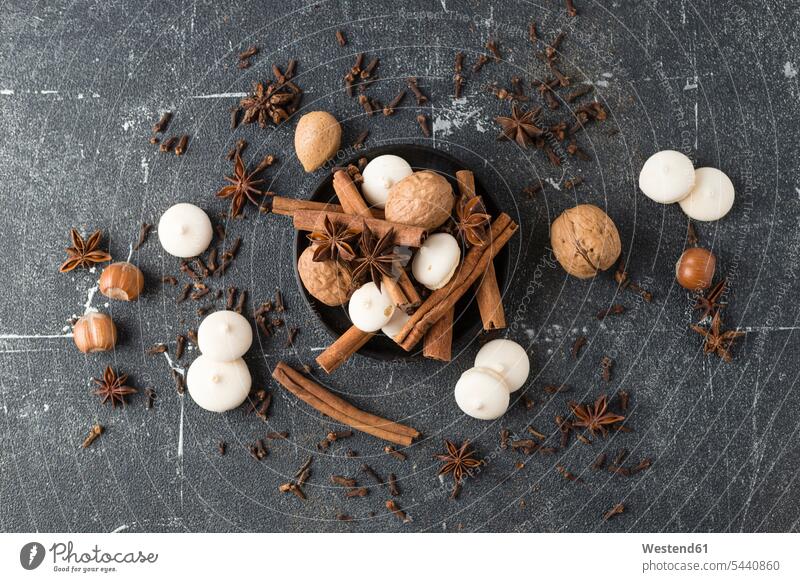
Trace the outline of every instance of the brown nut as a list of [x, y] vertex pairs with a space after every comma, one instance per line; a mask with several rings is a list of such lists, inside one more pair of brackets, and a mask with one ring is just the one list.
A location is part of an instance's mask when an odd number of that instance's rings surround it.
[[716, 265], [716, 259], [713, 253], [706, 249], [698, 247], [687, 248], [676, 263], [676, 279], [681, 286], [689, 290], [702, 290], [711, 287]]
[[313, 247], [307, 247], [301, 255], [298, 261], [298, 272], [304, 286], [312, 296], [328, 306], [338, 306], [347, 302], [352, 292], [352, 277], [347, 268], [335, 261], [313, 261]]
[[78, 349], [83, 353], [88, 353], [108, 351], [114, 348], [117, 340], [117, 331], [114, 323], [110, 316], [103, 313], [91, 312], [80, 317], [73, 327], [73, 340]]
[[125, 301], [131, 301], [136, 299], [140, 294], [144, 286], [144, 278], [140, 269], [131, 263], [125, 262], [118, 262], [110, 265], [103, 270], [99, 282], [99, 288], [102, 294], [110, 298]]
[[617, 228], [607, 214], [594, 205], [583, 204], [564, 211], [551, 225], [551, 246], [558, 261], [569, 274], [582, 279], [594, 277], [599, 271], [606, 270], [615, 263], [621, 252], [621, 244]]
[[432, 171], [421, 171], [412, 173], [393, 186], [389, 191], [387, 201], [385, 205], [385, 216], [387, 221], [419, 227], [429, 230], [437, 228], [449, 219], [455, 200], [451, 184], [442, 176]]
[[313, 111], [302, 116], [299, 121], [295, 130], [294, 143], [296, 153], [306, 172], [312, 172], [320, 167], [338, 151], [341, 142], [342, 128], [334, 116], [327, 112], [321, 111]]

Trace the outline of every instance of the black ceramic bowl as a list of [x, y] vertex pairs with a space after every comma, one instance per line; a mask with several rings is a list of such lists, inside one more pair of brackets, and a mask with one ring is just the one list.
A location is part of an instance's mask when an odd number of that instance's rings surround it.
[[[381, 155], [394, 154], [406, 160], [414, 170], [434, 170], [449, 180], [456, 194], [458, 189], [455, 177], [456, 172], [467, 168], [451, 155], [432, 148], [418, 145], [388, 145], [367, 150], [342, 164], [356, 163], [362, 157], [370, 160]], [[306, 302], [332, 336], [336, 339], [351, 326], [346, 306], [330, 307], [320, 302], [310, 295], [301, 282], [297, 268], [297, 261], [309, 243], [306, 232], [297, 232], [295, 236], [295, 280]], [[480, 315], [472, 293], [468, 293], [456, 306], [453, 337], [454, 350], [480, 332], [481, 326]], [[378, 333], [357, 353], [374, 359], [387, 360], [412, 357], [416, 352], [406, 352], [388, 337]], [[332, 181], [332, 174], [328, 173], [312, 193], [310, 200], [321, 202], [336, 202]], [[509, 253], [505, 247], [494, 261], [499, 285], [503, 289], [508, 269]], [[487, 210], [494, 217], [500, 212], [496, 202], [476, 178], [476, 192], [482, 199]]]

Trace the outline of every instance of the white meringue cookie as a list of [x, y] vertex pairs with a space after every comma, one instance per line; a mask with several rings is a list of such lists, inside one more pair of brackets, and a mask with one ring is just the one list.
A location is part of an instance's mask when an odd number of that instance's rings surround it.
[[488, 368], [501, 375], [511, 392], [516, 391], [524, 385], [528, 378], [530, 371], [530, 361], [527, 353], [521, 345], [513, 341], [505, 339], [496, 339], [487, 343], [481, 348], [476, 356], [474, 365], [477, 367]]
[[700, 221], [713, 221], [721, 219], [729, 212], [733, 205], [735, 197], [735, 190], [733, 184], [728, 176], [716, 168], [705, 167], [695, 170], [695, 184], [689, 195], [679, 202], [681, 208], [688, 217]]
[[695, 179], [694, 167], [690, 159], [682, 153], [671, 150], [664, 150], [652, 155], [644, 164], [639, 176], [639, 187], [646, 196], [655, 201], [664, 204], [674, 203], [686, 197], [694, 185]]

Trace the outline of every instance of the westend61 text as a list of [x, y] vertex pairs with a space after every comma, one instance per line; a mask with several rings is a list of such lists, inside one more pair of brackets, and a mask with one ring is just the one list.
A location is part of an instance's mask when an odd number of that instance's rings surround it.
[[691, 554], [708, 553], [708, 549], [707, 544], [697, 544], [679, 545], [668, 545], [642, 544], [643, 553], [647, 554], [651, 553], [686, 554]]

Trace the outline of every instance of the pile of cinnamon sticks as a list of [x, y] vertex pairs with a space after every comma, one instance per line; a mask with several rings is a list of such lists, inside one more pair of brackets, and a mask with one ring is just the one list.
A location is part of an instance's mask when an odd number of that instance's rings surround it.
[[[426, 357], [449, 362], [452, 356], [453, 325], [455, 304], [474, 286], [484, 330], [503, 329], [506, 325], [501, 293], [496, 276], [493, 260], [519, 227], [507, 214], [502, 213], [492, 222], [484, 245], [471, 247], [465, 254], [457, 272], [445, 287], [430, 294], [424, 302], [405, 269], [401, 269], [396, 278], [384, 277], [382, 284], [386, 286], [396, 306], [410, 315], [410, 319], [393, 340], [405, 350], [410, 351], [424, 339], [423, 353]], [[265, 211], [292, 217], [295, 228], [302, 231], [317, 231], [322, 229], [325, 219], [357, 232], [367, 227], [379, 237], [392, 229], [396, 246], [419, 248], [429, 233], [419, 227], [385, 221], [382, 211], [370, 209], [347, 170], [336, 170], [332, 184], [340, 204], [329, 204], [285, 198], [277, 196], [271, 197]], [[325, 372], [331, 373], [366, 344], [374, 335], [353, 326], [317, 357], [317, 362]], [[460, 197], [475, 197], [475, 181], [472, 172], [463, 169], [456, 174]]]

